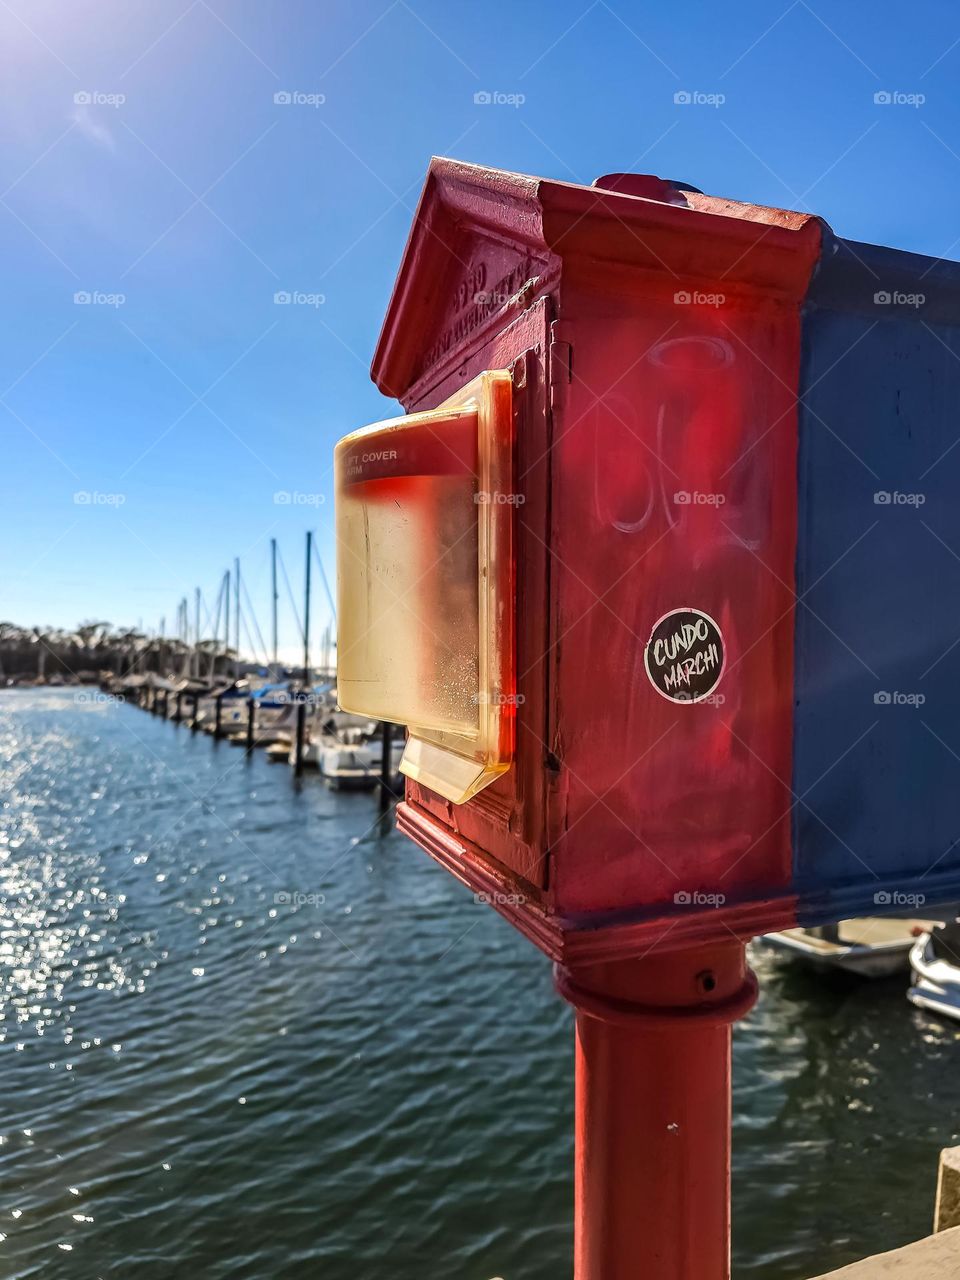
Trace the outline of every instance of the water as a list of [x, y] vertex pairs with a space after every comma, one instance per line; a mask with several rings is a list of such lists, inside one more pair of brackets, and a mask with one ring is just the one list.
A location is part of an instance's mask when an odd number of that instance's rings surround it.
[[[381, 1280], [554, 1280], [571, 1274], [572, 1066], [571, 1013], [552, 993], [548, 963], [404, 838], [375, 835], [372, 797], [331, 794], [313, 777], [295, 790], [288, 769], [122, 706], [80, 700], [77, 691], [0, 692], [0, 978], [3, 1000], [0, 1027], [0, 1273], [11, 1280], [165, 1280], [174, 1275], [236, 1280]], [[825, 983], [758, 953], [762, 1003], [735, 1034], [735, 1246], [738, 1278], [798, 1280], [929, 1231], [938, 1148], [959, 1141], [958, 1032], [908, 1007], [902, 979], [885, 984]]]

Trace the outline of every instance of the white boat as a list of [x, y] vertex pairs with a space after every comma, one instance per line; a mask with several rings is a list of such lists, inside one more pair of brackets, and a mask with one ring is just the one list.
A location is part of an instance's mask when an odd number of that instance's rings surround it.
[[[297, 728], [297, 706], [299, 695], [285, 688], [275, 691], [272, 686], [256, 695], [257, 706], [255, 739], [258, 745], [267, 745], [268, 755], [272, 760], [288, 759], [292, 760]], [[317, 686], [310, 694], [305, 727], [305, 737], [309, 739], [312, 724], [318, 719], [329, 715], [334, 705], [331, 699], [328, 687]]]
[[[321, 775], [331, 788], [342, 790], [371, 790], [380, 784], [382, 757], [382, 739], [363, 737], [360, 730], [346, 730], [340, 738], [325, 734], [311, 740], [306, 749], [304, 757], [304, 764], [315, 764]], [[389, 786], [393, 787], [399, 774], [399, 766], [404, 744], [402, 739], [391, 743], [391, 764]]]
[[[257, 746], [289, 744], [296, 732], [296, 705], [290, 701], [278, 701], [254, 700], [257, 702], [255, 714], [254, 739]], [[247, 720], [245, 716], [239, 724], [232, 726], [227, 737], [245, 740]]]
[[246, 686], [229, 685], [214, 690], [199, 699], [197, 711], [197, 723], [200, 728], [208, 732], [216, 732], [216, 706], [218, 695], [220, 699], [220, 730], [224, 735], [241, 727], [246, 728], [249, 701], [252, 690]]
[[910, 960], [914, 982], [906, 995], [915, 1006], [949, 1018], [960, 1020], [960, 922], [954, 920], [944, 925], [938, 925], [918, 938], [910, 953]]
[[841, 921], [837, 924], [812, 928], [794, 928], [766, 935], [759, 939], [764, 945], [815, 967], [834, 968], [873, 978], [887, 977], [909, 966], [911, 949], [919, 936], [931, 926], [931, 921], [888, 917], [862, 917]]

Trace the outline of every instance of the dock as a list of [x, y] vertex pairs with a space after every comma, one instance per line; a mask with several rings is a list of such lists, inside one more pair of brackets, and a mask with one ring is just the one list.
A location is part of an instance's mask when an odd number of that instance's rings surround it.
[[811, 1280], [956, 1280], [960, 1275], [960, 1226], [925, 1238], [913, 1244], [851, 1264], [840, 1269], [811, 1278]]
[[934, 1234], [906, 1246], [847, 1265], [840, 1269], [811, 1278], [811, 1280], [956, 1280], [960, 1275], [960, 1147], [942, 1149], [940, 1156], [934, 1215]]

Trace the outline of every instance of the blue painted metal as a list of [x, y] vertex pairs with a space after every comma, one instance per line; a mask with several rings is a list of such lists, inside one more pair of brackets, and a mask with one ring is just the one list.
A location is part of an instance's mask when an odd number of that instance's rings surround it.
[[799, 397], [799, 502], [795, 629], [794, 804], [794, 875], [802, 921], [902, 907], [896, 895], [922, 895], [928, 903], [960, 897], [960, 278], [960, 264], [838, 239], [825, 227], [822, 254], [805, 306]]

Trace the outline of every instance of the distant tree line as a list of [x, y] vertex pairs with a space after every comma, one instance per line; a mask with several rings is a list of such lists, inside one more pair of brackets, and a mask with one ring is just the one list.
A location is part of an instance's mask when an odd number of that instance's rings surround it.
[[0, 622], [0, 680], [23, 679], [48, 680], [52, 677], [92, 679], [103, 671], [119, 675], [152, 671], [176, 675], [187, 672], [191, 660], [204, 674], [222, 671], [234, 662], [234, 652], [211, 640], [202, 640], [198, 646], [186, 644], [181, 638], [150, 636], [136, 630], [116, 628], [104, 621], [83, 622], [73, 631], [38, 627], [24, 628], [10, 622]]

